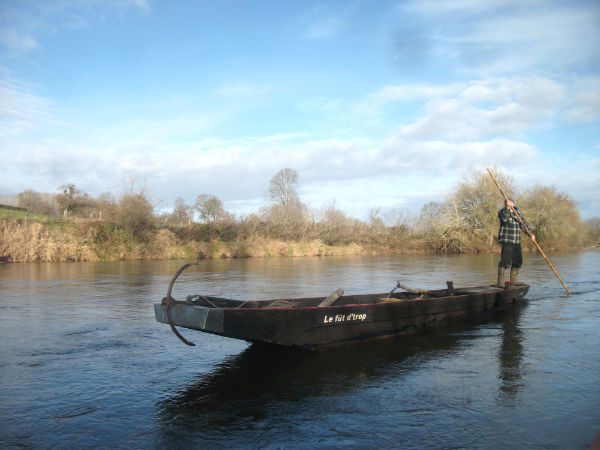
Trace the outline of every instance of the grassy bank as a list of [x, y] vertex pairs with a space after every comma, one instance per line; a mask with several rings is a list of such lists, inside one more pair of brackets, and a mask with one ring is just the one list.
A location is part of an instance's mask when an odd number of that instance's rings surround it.
[[338, 246], [326, 245], [320, 240], [312, 240], [304, 242], [286, 242], [277, 240], [251, 239], [228, 242], [213, 240], [206, 242], [179, 239], [173, 232], [167, 229], [152, 230], [142, 240], [123, 228], [106, 222], [48, 220], [41, 221], [27, 217], [0, 217], [0, 256], [9, 256], [13, 262], [44, 261], [86, 261], [109, 260], [172, 259], [259, 257], [288, 256], [319, 256], [371, 254], [389, 252], [385, 249], [369, 248], [353, 243]]
[[[322, 239], [286, 240], [255, 235], [227, 240], [217, 236], [207, 238], [204, 232], [195, 233], [193, 228], [151, 228], [141, 233], [136, 233], [125, 227], [110, 222], [81, 219], [62, 220], [45, 217], [41, 219], [24, 216], [0, 215], [0, 256], [8, 256], [14, 262], [49, 261], [100, 261], [159, 259], [193, 259], [263, 257], [277, 257], [395, 254], [418, 253], [444, 253], [435, 250], [439, 247], [439, 242], [423, 236], [415, 235], [403, 238], [390, 236], [385, 239], [364, 242], [347, 240], [340, 243], [328, 243]], [[461, 253], [496, 252], [500, 247], [489, 240], [485, 243], [462, 247]], [[524, 251], [530, 251], [535, 249], [525, 240]], [[553, 250], [552, 246], [546, 246], [544, 250]]]
[[33, 213], [16, 209], [11, 209], [0, 207], [0, 218], [4, 217], [11, 218], [31, 218], [37, 220], [47, 220], [48, 218], [47, 216]]
[[[11, 256], [14, 261], [60, 261], [144, 259], [293, 256], [398, 253], [478, 253], [497, 252], [498, 210], [501, 204], [497, 188], [486, 172], [478, 173], [458, 184], [454, 192], [441, 202], [429, 202], [423, 206], [419, 215], [414, 217], [398, 211], [389, 211], [382, 217], [378, 208], [373, 209], [366, 221], [351, 217], [333, 205], [320, 209], [312, 208], [302, 202], [293, 188], [285, 197], [270, 197], [271, 203], [254, 213], [237, 215], [225, 210], [222, 200], [212, 195], [200, 194], [193, 208], [178, 198], [172, 212], [158, 214], [155, 207], [144, 192], [131, 190], [117, 197], [107, 193], [97, 198], [80, 191], [73, 185], [67, 185], [62, 194], [48, 197], [30, 190], [19, 193], [18, 206], [0, 205], [1, 233], [0, 256]], [[600, 243], [600, 219], [592, 219], [582, 222], [574, 200], [552, 187], [538, 186], [519, 194], [508, 177], [496, 174], [504, 191], [516, 198], [529, 223], [529, 227], [545, 251], [578, 249]], [[288, 174], [295, 180], [297, 176], [292, 169], [284, 169], [277, 175]], [[528, 239], [524, 239], [524, 251], [536, 250]], [[28, 210], [49, 215], [32, 215]]]

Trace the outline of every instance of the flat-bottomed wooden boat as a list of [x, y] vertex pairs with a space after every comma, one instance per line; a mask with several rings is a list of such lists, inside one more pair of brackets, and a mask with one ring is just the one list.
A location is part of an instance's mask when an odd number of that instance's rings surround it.
[[471, 319], [482, 313], [501, 310], [523, 299], [530, 286], [522, 283], [512, 285], [508, 282], [504, 289], [488, 285], [455, 289], [450, 281], [446, 289], [408, 292], [394, 292], [371, 294], [344, 295], [341, 289], [326, 297], [262, 300], [236, 300], [212, 296], [191, 295], [184, 301], [177, 301], [170, 296], [174, 281], [187, 265], [180, 269], [171, 282], [167, 295], [162, 302], [154, 305], [156, 321], [171, 325], [174, 332], [185, 342], [193, 345], [176, 331], [176, 326], [256, 343], [309, 349], [314, 350], [356, 342], [417, 333], [463, 319]]

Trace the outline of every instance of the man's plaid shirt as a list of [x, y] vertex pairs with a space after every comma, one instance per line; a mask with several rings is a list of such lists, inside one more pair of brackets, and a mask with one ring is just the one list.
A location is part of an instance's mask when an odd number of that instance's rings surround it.
[[[505, 208], [499, 209], [498, 215], [500, 223], [500, 227], [498, 237], [498, 242], [503, 243], [520, 244], [520, 230], [522, 229], [514, 213]], [[524, 224], [528, 226], [522, 215], [520, 214], [519, 210], [515, 206], [514, 210]]]

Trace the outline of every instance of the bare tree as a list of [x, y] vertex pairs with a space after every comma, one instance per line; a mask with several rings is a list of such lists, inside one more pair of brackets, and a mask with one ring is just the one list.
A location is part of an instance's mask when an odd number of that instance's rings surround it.
[[115, 220], [117, 211], [117, 201], [112, 193], [108, 192], [104, 192], [97, 198], [96, 203], [99, 215], [99, 219], [104, 220]]
[[298, 199], [298, 195], [296, 191], [296, 186], [298, 182], [299, 178], [298, 172], [295, 169], [285, 168], [281, 170], [271, 179], [268, 191], [269, 199], [280, 205], [286, 205]]
[[263, 210], [263, 216], [270, 229], [274, 231], [276, 235], [285, 239], [302, 239], [306, 236], [307, 227], [309, 223], [306, 207], [297, 199], [285, 204], [275, 204]]
[[71, 213], [84, 213], [93, 207], [93, 199], [86, 193], [77, 188], [73, 183], [69, 183], [60, 187], [62, 193], [57, 195], [56, 199], [60, 208], [63, 212], [63, 216], [67, 216]]
[[580, 245], [584, 237], [584, 231], [577, 208], [576, 202], [566, 194], [559, 192], [556, 187], [536, 186], [524, 193], [521, 200], [520, 209], [534, 232], [538, 241], [553, 248], [558, 249]]
[[348, 243], [354, 239], [354, 220], [337, 207], [335, 201], [333, 201], [323, 209], [318, 226], [320, 230], [319, 236], [323, 239], [325, 243], [331, 245], [343, 243]]
[[193, 214], [193, 208], [187, 205], [183, 199], [178, 197], [175, 201], [175, 206], [173, 212], [170, 214], [170, 218], [174, 223], [179, 225], [180, 227], [186, 225], [191, 225], [192, 218]]
[[274, 203], [262, 213], [270, 229], [273, 230], [282, 237], [286, 239], [301, 239], [305, 237], [308, 223], [306, 206], [302, 203], [296, 191], [296, 187], [299, 177], [298, 172], [293, 169], [285, 168], [276, 173], [270, 182], [268, 192], [269, 197]]
[[387, 211], [384, 217], [384, 222], [386, 225], [386, 235], [388, 238], [390, 243], [394, 245], [399, 245], [412, 238], [415, 231], [416, 223], [416, 218], [411, 216], [408, 212], [397, 209], [393, 209], [388, 211]]
[[586, 243], [593, 246], [600, 247], [600, 218], [596, 217], [591, 218], [586, 220], [583, 224], [584, 229], [585, 233]]
[[381, 211], [381, 207], [374, 207], [369, 212], [369, 225], [370, 237], [372, 240], [376, 240], [387, 232], [387, 229], [383, 221], [380, 216]]
[[452, 201], [446, 202], [431, 202], [424, 205], [421, 211], [419, 220], [423, 234], [425, 247], [438, 253], [461, 252], [463, 249], [464, 227], [459, 214], [456, 202]]
[[215, 222], [223, 219], [227, 215], [222, 202], [219, 198], [213, 195], [202, 194], [197, 197], [194, 208], [197, 212], [201, 221], [206, 222]]
[[244, 239], [251, 239], [259, 235], [264, 235], [264, 226], [265, 224], [257, 214], [250, 214], [248, 215], [239, 217], [238, 222], [238, 231], [239, 229], [238, 237]]
[[[459, 184], [454, 193], [449, 199], [450, 203], [454, 205], [461, 222], [466, 228], [466, 232], [472, 241], [485, 242], [488, 247], [493, 247], [498, 228], [497, 210], [501, 207], [503, 200], [492, 180], [487, 173], [483, 172], [476, 172]], [[494, 169], [495, 177], [508, 197], [514, 196], [514, 190], [511, 178]]]
[[136, 194], [132, 193], [128, 194], [124, 194], [120, 197], [116, 216], [117, 222], [126, 228], [137, 237], [144, 237], [147, 231], [151, 230], [154, 224], [154, 207], [145, 195], [141, 192]]
[[18, 205], [19, 207], [27, 209], [28, 212], [40, 212], [41, 207], [43, 202], [40, 194], [38, 192], [28, 189], [18, 194]]

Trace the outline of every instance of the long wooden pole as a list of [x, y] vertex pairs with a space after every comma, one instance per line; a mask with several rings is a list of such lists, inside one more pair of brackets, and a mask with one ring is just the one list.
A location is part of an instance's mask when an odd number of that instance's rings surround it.
[[[531, 232], [521, 218], [519, 213], [510, 208], [514, 212], [514, 216], [517, 220], [526, 234], [530, 237], [532, 241], [535, 245], [538, 251], [543, 257], [546, 262], [550, 268], [559, 280], [568, 295], [572, 295], [570, 290], [556, 269], [550, 261], [545, 254], [537, 241], [533, 238]], [[498, 189], [506, 201], [508, 201], [508, 199], [498, 183], [491, 170], [488, 167], [487, 171]]]

